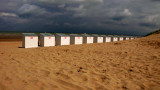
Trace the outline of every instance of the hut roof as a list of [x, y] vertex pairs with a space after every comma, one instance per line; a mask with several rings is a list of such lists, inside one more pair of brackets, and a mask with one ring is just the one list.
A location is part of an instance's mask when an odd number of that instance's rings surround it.
[[81, 35], [75, 34], [69, 34], [72, 36], [83, 37]]
[[49, 33], [40, 33], [40, 35], [47, 36], [55, 36]]
[[102, 35], [94, 34], [91, 36], [100, 37]]
[[85, 34], [81, 34], [84, 36], [91, 37], [91, 35]]
[[39, 36], [37, 34], [33, 33], [21, 33], [25, 36]]
[[58, 34], [56, 35], [63, 36], [68, 36], [70, 35], [62, 34]]

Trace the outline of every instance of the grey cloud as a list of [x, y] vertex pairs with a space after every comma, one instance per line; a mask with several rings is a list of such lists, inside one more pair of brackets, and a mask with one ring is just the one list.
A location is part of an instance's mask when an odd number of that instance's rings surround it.
[[57, 6], [60, 8], [63, 8], [67, 5], [65, 4], [61, 4]]
[[151, 28], [149, 27], [156, 27], [156, 25], [152, 23], [140, 23], [141, 26], [147, 27]]
[[150, 0], [153, 1], [160, 1], [160, 0]]
[[25, 4], [19, 8], [18, 13], [20, 17], [24, 18], [28, 18], [32, 17], [30, 18], [34, 17], [35, 19], [35, 17], [39, 18], [37, 17], [42, 18], [43, 16], [44, 19], [49, 18], [54, 18], [56, 16], [66, 15], [68, 13], [62, 12], [52, 12], [48, 10], [46, 9], [48, 8], [44, 8], [36, 5], [29, 4]]
[[103, 2], [103, 0], [34, 0], [38, 2], [49, 3], [59, 3], [57, 4], [66, 3], [77, 3], [86, 2], [84, 3], [89, 2]]
[[3, 16], [7, 17], [5, 16], [10, 17], [16, 17], [18, 16], [14, 13], [1, 12], [0, 11], [0, 16]]
[[123, 16], [115, 16], [117, 17], [112, 17], [112, 20], [119, 21], [123, 20], [124, 19], [126, 18]]
[[33, 15], [35, 16], [39, 15], [43, 15], [48, 13], [50, 12], [48, 12], [43, 8], [37, 6], [35, 5], [25, 4], [19, 8], [18, 12], [20, 16], [25, 17], [29, 17]]

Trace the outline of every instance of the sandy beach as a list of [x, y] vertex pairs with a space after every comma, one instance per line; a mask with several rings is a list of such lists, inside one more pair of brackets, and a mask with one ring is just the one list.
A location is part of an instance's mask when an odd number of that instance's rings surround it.
[[21, 48], [22, 44], [22, 41], [12, 42], [0, 42], [0, 90], [160, 90], [160, 34], [157, 34], [146, 37], [125, 41], [121, 41], [108, 43], [94, 44], [89, 44], [64, 46], [48, 47], [31, 48], [29, 49]]

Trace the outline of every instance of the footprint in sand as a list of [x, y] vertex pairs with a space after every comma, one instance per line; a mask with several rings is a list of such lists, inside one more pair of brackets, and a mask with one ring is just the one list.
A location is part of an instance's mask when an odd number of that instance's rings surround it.
[[50, 75], [50, 72], [46, 70], [42, 70], [40, 71], [41, 75], [46, 77]]
[[8, 77], [7, 77], [4, 79], [10, 83], [12, 83], [12, 79]]
[[69, 76], [59, 72], [56, 72], [56, 75], [65, 79], [71, 79]]
[[103, 75], [99, 75], [97, 78], [98, 81], [100, 82], [104, 82], [108, 84], [110, 83], [110, 78], [107, 77]]
[[151, 56], [151, 59], [157, 59], [157, 56]]
[[88, 77], [85, 75], [81, 73], [76, 73], [72, 76], [73, 78], [73, 80], [77, 82], [82, 82], [80, 83], [88, 81]]
[[77, 70], [77, 72], [88, 73], [82, 68], [84, 67], [79, 67]]

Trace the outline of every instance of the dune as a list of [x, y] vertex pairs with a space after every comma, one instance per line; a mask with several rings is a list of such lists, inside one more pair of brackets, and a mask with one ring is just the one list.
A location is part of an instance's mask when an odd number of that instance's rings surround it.
[[21, 47], [22, 42], [0, 42], [0, 90], [160, 90], [160, 33], [155, 35], [151, 35], [147, 37], [140, 38], [132, 40], [107, 43], [95, 44], [89, 44], [64, 46], [48, 47], [33, 48], [27, 49]]

